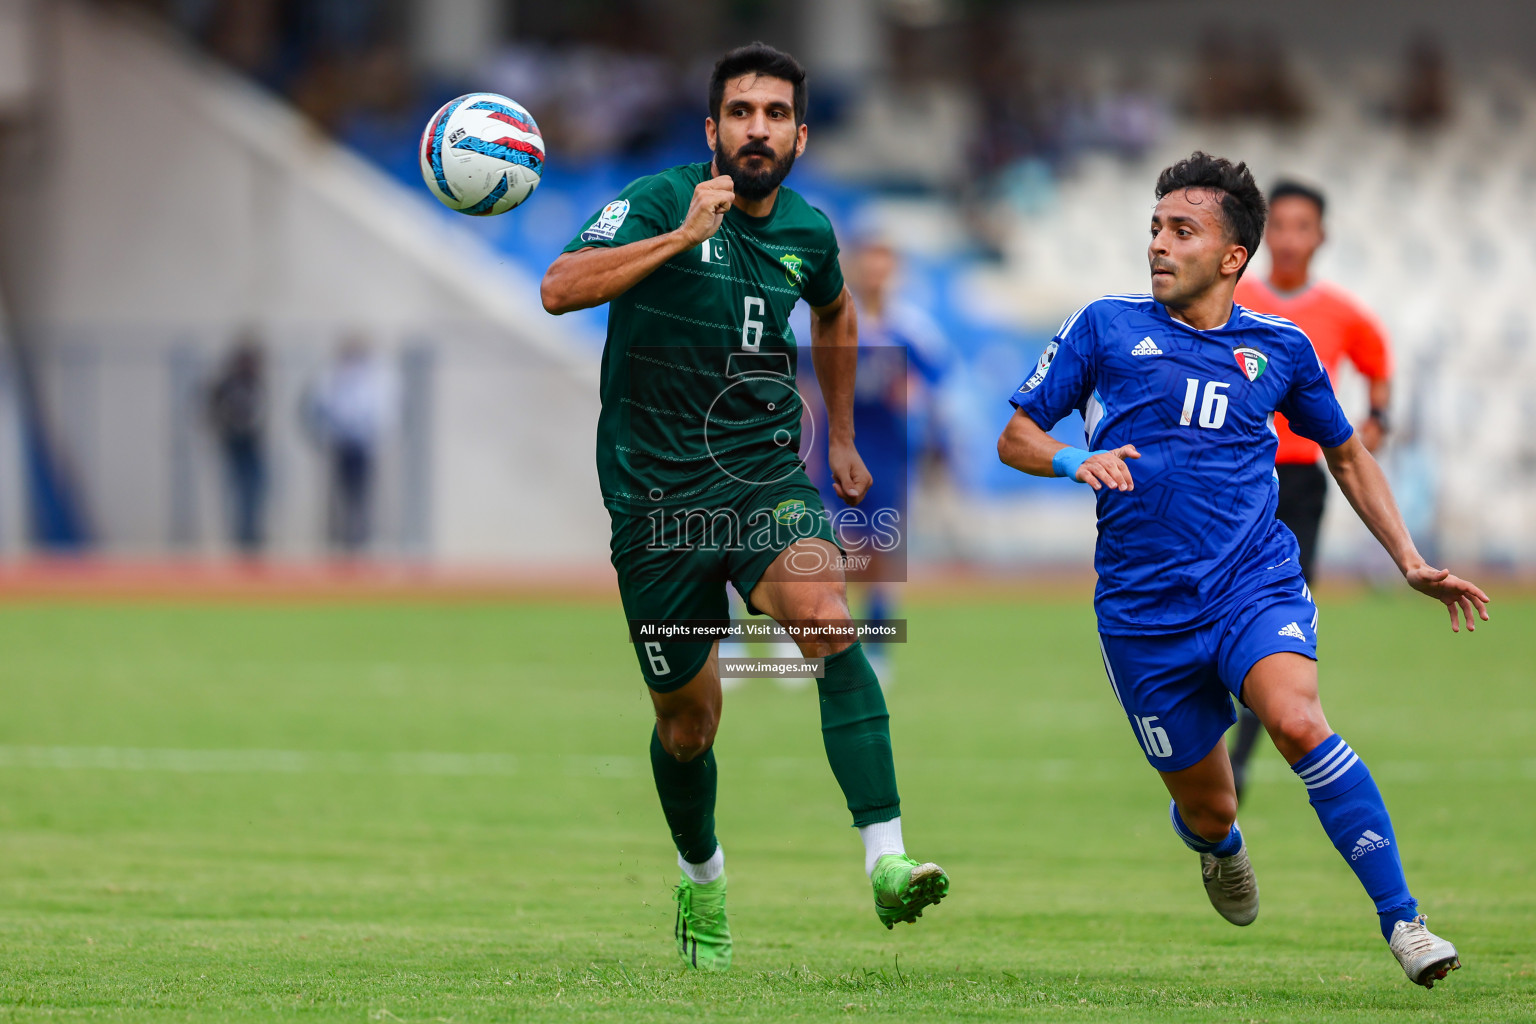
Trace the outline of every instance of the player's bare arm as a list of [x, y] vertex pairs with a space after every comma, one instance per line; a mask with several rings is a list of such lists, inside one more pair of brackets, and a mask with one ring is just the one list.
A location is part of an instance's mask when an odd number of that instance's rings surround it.
[[835, 491], [848, 505], [857, 505], [868, 491], [872, 478], [854, 445], [853, 406], [858, 354], [857, 315], [854, 303], [846, 287], [831, 304], [811, 309], [812, 358], [828, 417], [828, 458]]
[[1469, 631], [1475, 630], [1475, 616], [1488, 621], [1487, 605], [1491, 599], [1481, 588], [1444, 570], [1430, 567], [1417, 550], [1399, 512], [1384, 473], [1358, 436], [1353, 436], [1341, 446], [1323, 449], [1329, 469], [1346, 497], [1361, 519], [1390, 555], [1411, 587], [1446, 604], [1453, 631], [1459, 631], [1461, 619]]
[[[1070, 447], [1053, 438], [1043, 430], [1024, 412], [1016, 411], [998, 439], [998, 456], [1004, 464], [1033, 476], [1050, 477], [1058, 475], [1053, 464], [1056, 454]], [[1134, 481], [1126, 459], [1140, 459], [1140, 455], [1133, 445], [1127, 444], [1111, 451], [1095, 452], [1078, 467], [1074, 480], [1087, 484], [1096, 491], [1105, 488], [1128, 491], [1134, 489]]]
[[541, 300], [546, 311], [556, 315], [606, 303], [627, 291], [677, 254], [694, 247], [715, 234], [734, 200], [734, 189], [730, 176], [721, 175], [696, 185], [684, 222], [673, 231], [617, 247], [592, 247], [559, 256], [548, 269], [541, 284]]

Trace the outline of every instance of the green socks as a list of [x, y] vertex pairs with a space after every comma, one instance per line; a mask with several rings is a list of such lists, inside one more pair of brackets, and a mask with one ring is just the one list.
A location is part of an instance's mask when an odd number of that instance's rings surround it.
[[[826, 658], [824, 676], [818, 683], [823, 739], [829, 763], [845, 797], [856, 828], [897, 819], [900, 813], [886, 706], [879, 682], [859, 642], [849, 648]], [[653, 728], [650, 745], [653, 774], [664, 815], [681, 858], [694, 865], [708, 861], [717, 849], [714, 814], [717, 786], [717, 771], [713, 749], [690, 762], [679, 762], [666, 752]]]
[[663, 811], [679, 854], [686, 861], [697, 864], [710, 860], [717, 848], [714, 813], [717, 787], [717, 773], [713, 749], [689, 762], [679, 762], [666, 751], [653, 727], [650, 748], [653, 774]]
[[856, 828], [887, 821], [901, 814], [888, 723], [889, 718], [881, 687], [859, 642], [824, 660], [824, 677], [818, 681], [823, 738], [829, 764], [844, 794]]

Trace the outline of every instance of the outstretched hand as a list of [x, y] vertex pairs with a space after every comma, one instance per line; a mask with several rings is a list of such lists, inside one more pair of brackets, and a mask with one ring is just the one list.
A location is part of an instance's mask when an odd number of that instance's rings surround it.
[[1134, 482], [1125, 460], [1141, 458], [1140, 454], [1133, 445], [1127, 444], [1111, 451], [1094, 454], [1082, 463], [1076, 475], [1076, 480], [1088, 484], [1095, 492], [1105, 487], [1115, 490], [1133, 490]]
[[1483, 621], [1490, 620], [1486, 607], [1490, 600], [1487, 594], [1474, 584], [1450, 574], [1448, 570], [1421, 566], [1406, 572], [1407, 582], [1416, 590], [1440, 601], [1447, 607], [1453, 632], [1459, 632], [1458, 610], [1469, 632], [1475, 630], [1474, 609]]

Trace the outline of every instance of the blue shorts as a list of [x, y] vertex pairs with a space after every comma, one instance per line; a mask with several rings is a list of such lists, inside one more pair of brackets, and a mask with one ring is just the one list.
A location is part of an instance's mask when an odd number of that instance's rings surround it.
[[1109, 681], [1150, 763], [1159, 771], [1170, 772], [1189, 767], [1206, 757], [1236, 720], [1233, 704], [1249, 671], [1259, 660], [1279, 652], [1296, 652], [1316, 661], [1318, 611], [1301, 576], [1295, 576], [1272, 583], [1239, 602], [1232, 611], [1210, 625], [1193, 630], [1163, 635], [1100, 635], [1101, 649]]

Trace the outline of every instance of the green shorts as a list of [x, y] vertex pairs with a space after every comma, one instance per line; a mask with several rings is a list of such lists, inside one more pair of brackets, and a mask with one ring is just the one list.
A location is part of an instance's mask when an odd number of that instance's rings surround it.
[[[752, 614], [764, 614], [750, 603], [752, 589], [781, 552], [797, 540], [814, 537], [837, 543], [818, 491], [801, 470], [780, 481], [748, 489], [725, 503], [636, 513], [610, 510], [612, 529], [610, 547], [626, 617], [631, 620], [726, 620], [730, 616], [725, 583], [734, 584]], [[700, 671], [711, 653], [712, 641], [635, 641], [641, 672], [651, 690], [666, 693], [682, 687]]]

